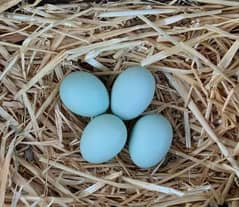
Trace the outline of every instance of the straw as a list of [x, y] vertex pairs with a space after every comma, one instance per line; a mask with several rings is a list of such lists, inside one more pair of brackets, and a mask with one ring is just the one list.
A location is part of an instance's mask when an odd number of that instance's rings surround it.
[[20, 2], [22, 1], [20, 0], [3, 0], [3, 1], [0, 6], [0, 13], [5, 11], [10, 8], [16, 5]]
[[[239, 52], [239, 5], [238, 1], [220, 0], [140, 1], [103, 1], [99, 3], [73, 0], [68, 3], [59, 3], [53, 4], [47, 1], [31, 1], [10, 0], [1, 2], [0, 9], [0, 163], [0, 206], [12, 207], [55, 206], [121, 206], [199, 207], [218, 206], [239, 207], [238, 187], [239, 167], [238, 159], [239, 153], [239, 86]], [[136, 166], [129, 157], [128, 145], [114, 158], [106, 163], [96, 164], [86, 162], [81, 155], [79, 148], [82, 132], [90, 119], [76, 115], [66, 108], [59, 98], [59, 86], [64, 77], [72, 71], [86, 71], [95, 75], [103, 81], [109, 92], [116, 77], [129, 66], [145, 66], [153, 75], [156, 82], [156, 89], [154, 97], [150, 105], [143, 114], [159, 113], [163, 115], [171, 122], [174, 132], [173, 143], [166, 157], [155, 166], [148, 169], [142, 169]], [[130, 130], [137, 119], [126, 123], [130, 137]]]

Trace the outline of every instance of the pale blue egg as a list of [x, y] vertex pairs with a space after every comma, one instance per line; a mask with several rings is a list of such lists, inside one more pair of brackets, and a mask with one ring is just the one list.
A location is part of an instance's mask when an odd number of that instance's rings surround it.
[[148, 107], [152, 100], [154, 95], [155, 89], [155, 81], [153, 76], [150, 71], [142, 67], [136, 66], [135, 67], [131, 67], [121, 73], [115, 81], [112, 88], [111, 99], [111, 108], [113, 113], [117, 115], [124, 120], [129, 120], [134, 118], [140, 115]]
[[127, 130], [125, 125], [121, 119], [116, 116], [109, 114], [104, 114], [94, 118], [93, 120], [88, 123], [82, 134], [80, 142], [80, 151], [82, 156], [85, 160], [92, 163], [102, 163], [110, 160], [120, 152], [124, 146], [126, 142], [127, 136]]
[[108, 109], [109, 105], [109, 95], [106, 88], [99, 78], [89, 73], [81, 71], [73, 72], [66, 76], [61, 83], [60, 88], [60, 97], [65, 106], [71, 111], [79, 115], [89, 117], [95, 116], [104, 113]]
[[129, 150], [130, 156], [132, 160], [138, 167], [145, 168], [153, 167], [154, 166], [164, 159], [171, 146], [173, 136], [173, 132], [172, 127], [169, 121], [163, 116], [154, 114], [155, 115], [148, 115], [144, 116], [138, 120], [132, 130], [129, 143]]

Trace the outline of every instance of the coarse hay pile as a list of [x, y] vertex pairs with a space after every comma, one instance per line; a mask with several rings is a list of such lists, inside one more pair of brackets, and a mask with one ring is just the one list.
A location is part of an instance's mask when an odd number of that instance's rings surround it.
[[[21, 0], [4, 0], [0, 5], [0, 173], [0, 206], [12, 207], [19, 206], [65, 206], [79, 207], [94, 206], [112, 206], [205, 207], [239, 207], [239, 201], [239, 37], [239, 2], [223, 0], [168, 1], [163, 3], [155, 0], [105, 1], [98, 3], [77, 1], [63, 4], [44, 4], [39, 0], [28, 3]], [[153, 101], [146, 113], [154, 112], [164, 114], [171, 122], [174, 128], [174, 139], [172, 148], [163, 163], [153, 169], [143, 170], [136, 167], [129, 158], [127, 147], [112, 162], [96, 165], [85, 162], [79, 152], [79, 142], [82, 131], [89, 120], [75, 115], [65, 108], [59, 99], [58, 86], [63, 77], [72, 71], [85, 70], [97, 75], [104, 81], [110, 91], [114, 78], [126, 68], [133, 65], [143, 65], [152, 71], [157, 82], [157, 90]], [[133, 121], [127, 124], [132, 127]]]

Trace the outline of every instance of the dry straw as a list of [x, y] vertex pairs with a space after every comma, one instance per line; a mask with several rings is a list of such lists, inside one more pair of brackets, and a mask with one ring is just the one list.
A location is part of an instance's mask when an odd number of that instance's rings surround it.
[[[4, 0], [0, 5], [0, 161], [0, 206], [30, 206], [153, 206], [166, 207], [170, 206], [195, 207], [219, 206], [238, 207], [239, 203], [239, 29], [239, 2], [226, 0], [190, 0], [152, 1], [119, 1], [98, 3], [78, 1], [64, 4], [44, 4], [39, 0], [29, 4], [22, 0]], [[115, 76], [132, 64], [146, 66], [153, 73], [157, 83], [157, 90], [153, 101], [146, 113], [162, 113], [170, 120], [174, 128], [174, 142], [169, 154], [164, 161], [152, 169], [144, 170], [138, 168], [130, 161], [127, 147], [116, 158], [107, 163], [97, 165], [85, 162], [80, 155], [78, 147], [82, 131], [89, 120], [72, 114], [62, 104], [58, 96], [58, 85], [65, 75], [76, 70], [86, 70], [99, 76], [110, 90]]]

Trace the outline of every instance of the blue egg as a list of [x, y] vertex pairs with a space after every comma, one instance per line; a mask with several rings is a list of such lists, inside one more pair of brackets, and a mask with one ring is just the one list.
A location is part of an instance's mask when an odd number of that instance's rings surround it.
[[132, 130], [129, 143], [129, 150], [130, 156], [132, 160], [138, 167], [145, 168], [153, 167], [154, 166], [164, 159], [171, 146], [173, 136], [173, 132], [172, 127], [169, 121], [163, 116], [154, 114], [155, 115], [148, 115], [144, 116], [138, 120]]
[[93, 163], [102, 163], [110, 160], [120, 152], [124, 146], [126, 142], [127, 136], [127, 131], [126, 127], [121, 119], [116, 116], [109, 114], [104, 114], [94, 118], [86, 127], [83, 132], [80, 142], [80, 150], [83, 158], [87, 161]]
[[60, 88], [60, 97], [65, 106], [71, 111], [79, 115], [89, 117], [95, 116], [104, 113], [108, 109], [109, 105], [109, 95], [106, 88], [99, 78], [91, 74], [86, 72], [73, 72], [66, 76], [61, 83]]
[[134, 118], [140, 115], [148, 107], [152, 100], [154, 95], [155, 89], [155, 81], [153, 76], [150, 71], [142, 67], [137, 66], [135, 67], [131, 67], [121, 73], [115, 81], [112, 88], [111, 99], [111, 108], [113, 113], [117, 115], [124, 120], [129, 120]]

